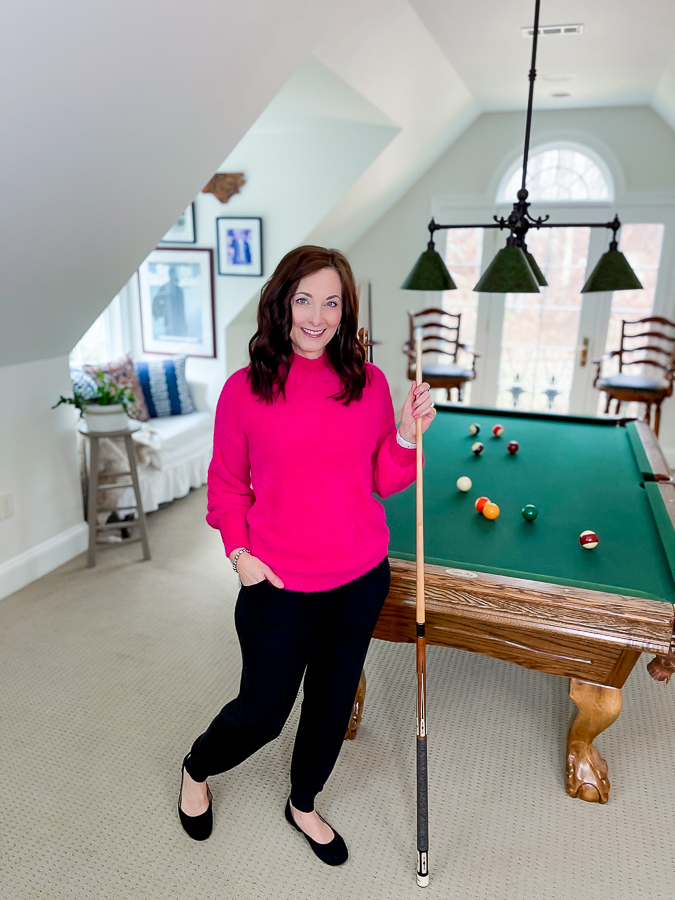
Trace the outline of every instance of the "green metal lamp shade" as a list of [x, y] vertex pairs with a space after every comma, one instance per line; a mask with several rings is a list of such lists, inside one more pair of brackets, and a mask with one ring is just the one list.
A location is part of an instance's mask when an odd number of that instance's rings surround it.
[[475, 292], [494, 293], [539, 293], [539, 287], [537, 279], [524, 252], [520, 247], [512, 246], [506, 246], [499, 251], [474, 288]]
[[548, 283], [531, 252], [523, 245], [523, 251], [525, 255], [539, 286], [544, 287], [548, 286]]
[[602, 255], [582, 289], [581, 293], [643, 289], [643, 286], [635, 274], [623, 253], [610, 245], [610, 249]]
[[455, 290], [456, 286], [439, 253], [433, 249], [428, 249], [422, 253], [414, 267], [404, 282], [402, 288], [407, 290], [430, 291], [438, 291]]

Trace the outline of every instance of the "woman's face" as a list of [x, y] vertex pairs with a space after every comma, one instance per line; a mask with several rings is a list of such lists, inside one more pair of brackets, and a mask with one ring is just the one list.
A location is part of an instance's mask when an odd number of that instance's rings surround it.
[[291, 299], [292, 325], [290, 336], [294, 352], [299, 355], [309, 358], [319, 358], [323, 353], [325, 347], [335, 334], [341, 319], [343, 307], [341, 282], [337, 271], [332, 268], [325, 268], [301, 279]]

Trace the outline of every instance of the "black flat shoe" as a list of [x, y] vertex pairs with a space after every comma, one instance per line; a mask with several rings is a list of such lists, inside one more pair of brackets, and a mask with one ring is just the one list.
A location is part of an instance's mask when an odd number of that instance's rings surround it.
[[185, 766], [190, 754], [188, 754], [183, 761], [181, 772], [181, 786], [178, 803], [178, 814], [183, 828], [188, 835], [195, 840], [200, 841], [206, 840], [211, 834], [213, 825], [212, 803], [213, 799], [211, 792], [207, 785], [207, 792], [209, 800], [209, 805], [207, 810], [202, 814], [195, 816], [190, 816], [183, 812], [181, 805], [183, 782], [185, 770]]
[[[288, 822], [305, 837], [313, 851], [320, 860], [325, 863], [332, 866], [337, 866], [346, 862], [348, 858], [348, 851], [345, 843], [342, 837], [329, 825], [335, 834], [333, 840], [326, 844], [319, 843], [315, 841], [298, 826], [293, 817], [290, 805], [290, 796], [286, 802], [285, 812], [285, 816]], [[329, 824], [323, 817], [319, 816], [326, 824]]]

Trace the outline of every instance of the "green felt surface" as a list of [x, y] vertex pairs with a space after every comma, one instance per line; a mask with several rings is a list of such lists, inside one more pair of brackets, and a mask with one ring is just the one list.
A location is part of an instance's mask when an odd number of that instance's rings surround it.
[[[636, 459], [629, 429], [580, 419], [512, 416], [496, 412], [439, 408], [436, 420], [424, 436], [425, 562], [675, 602], [673, 529], [655, 484], [643, 486], [645, 459]], [[383, 501], [390, 533], [390, 556], [414, 560], [415, 548], [415, 485]], [[481, 495], [488, 496], [502, 510], [499, 518], [491, 522], [475, 511], [474, 502]], [[476, 437], [469, 435], [469, 424], [479, 422], [486, 451], [477, 458], [469, 450]], [[578, 539], [583, 530], [594, 530], [600, 538], [597, 549], [583, 550]], [[523, 520], [520, 509], [529, 502], [539, 509], [539, 516], [532, 524]], [[467, 494], [456, 489], [458, 476], [467, 474], [474, 484]], [[507, 452], [507, 441], [517, 439], [521, 448], [514, 457]], [[491, 427], [499, 421], [505, 428], [502, 438], [493, 437]]]

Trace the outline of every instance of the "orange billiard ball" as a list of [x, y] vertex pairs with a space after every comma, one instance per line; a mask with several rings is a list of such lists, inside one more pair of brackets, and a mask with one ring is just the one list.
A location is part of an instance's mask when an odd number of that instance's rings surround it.
[[497, 504], [489, 502], [483, 506], [482, 513], [484, 517], [490, 520], [496, 519], [500, 514], [500, 510]]

